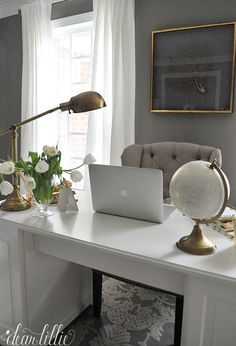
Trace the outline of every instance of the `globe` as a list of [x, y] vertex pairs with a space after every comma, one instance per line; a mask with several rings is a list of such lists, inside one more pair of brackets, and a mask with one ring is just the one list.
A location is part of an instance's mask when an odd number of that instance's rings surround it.
[[215, 252], [215, 245], [204, 236], [201, 229], [200, 224], [203, 223], [207, 224], [219, 218], [225, 207], [229, 196], [229, 184], [227, 178], [221, 169], [214, 162], [212, 163], [204, 161], [192, 161], [181, 166], [174, 174], [170, 183], [170, 196], [173, 203], [180, 212], [196, 221], [196, 223], [191, 234], [180, 239], [177, 245], [181, 250], [194, 254], [209, 254]]
[[178, 210], [184, 214], [194, 219], [210, 219], [218, 214], [224, 202], [225, 195], [224, 188], [224, 184], [218, 172], [214, 169], [210, 169], [211, 163], [204, 161], [192, 161], [181, 166], [174, 174], [170, 183], [170, 193], [171, 199]]

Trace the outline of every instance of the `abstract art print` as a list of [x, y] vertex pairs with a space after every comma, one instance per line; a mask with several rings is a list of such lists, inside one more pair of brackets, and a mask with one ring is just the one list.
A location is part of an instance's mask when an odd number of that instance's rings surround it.
[[166, 112], [229, 113], [233, 113], [233, 98], [235, 63], [235, 22], [221, 23], [171, 29], [160, 30], [152, 32], [152, 45], [151, 112]]

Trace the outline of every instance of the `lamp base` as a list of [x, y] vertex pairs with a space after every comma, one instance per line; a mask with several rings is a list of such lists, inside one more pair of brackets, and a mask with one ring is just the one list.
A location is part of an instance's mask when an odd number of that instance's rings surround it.
[[192, 232], [189, 236], [185, 236], [180, 239], [176, 244], [179, 249], [185, 252], [196, 255], [208, 255], [214, 253], [216, 249], [216, 246], [209, 240], [204, 236], [200, 227], [199, 223], [197, 223], [194, 227]]
[[14, 187], [14, 189], [12, 193], [8, 195], [6, 199], [1, 205], [1, 209], [7, 211], [19, 211], [29, 209], [31, 206], [31, 202], [26, 200], [23, 196], [20, 195], [19, 189], [18, 187]]

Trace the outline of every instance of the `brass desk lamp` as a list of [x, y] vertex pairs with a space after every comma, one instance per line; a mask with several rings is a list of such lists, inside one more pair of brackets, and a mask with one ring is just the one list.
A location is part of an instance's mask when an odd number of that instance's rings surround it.
[[[87, 91], [79, 94], [76, 96], [71, 98], [69, 102], [61, 103], [59, 106], [32, 117], [16, 124], [14, 124], [7, 128], [0, 131], [0, 136], [7, 134], [11, 134], [11, 157], [14, 162], [18, 160], [17, 140], [18, 136], [17, 130], [24, 125], [28, 123], [36, 120], [46, 115], [56, 111], [60, 109], [62, 111], [67, 111], [77, 113], [92, 111], [107, 106], [103, 98], [99, 93], [91, 91]], [[31, 203], [22, 196], [20, 194], [18, 180], [18, 175], [14, 173], [12, 180], [13, 185], [14, 189], [12, 193], [7, 196], [6, 200], [2, 203], [1, 208], [7, 211], [17, 211], [24, 210], [30, 208]]]

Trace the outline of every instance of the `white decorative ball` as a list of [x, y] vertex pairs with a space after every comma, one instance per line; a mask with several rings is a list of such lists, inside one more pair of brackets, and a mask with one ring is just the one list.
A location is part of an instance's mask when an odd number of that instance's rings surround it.
[[[212, 163], [204, 161], [192, 161], [181, 166], [174, 174], [170, 183], [170, 197], [176, 208], [184, 214], [194, 219], [209, 219], [217, 215], [223, 204], [225, 196], [225, 192], [223, 182], [218, 172], [214, 169], [209, 168]], [[226, 177], [225, 178], [229, 188], [229, 184]]]

